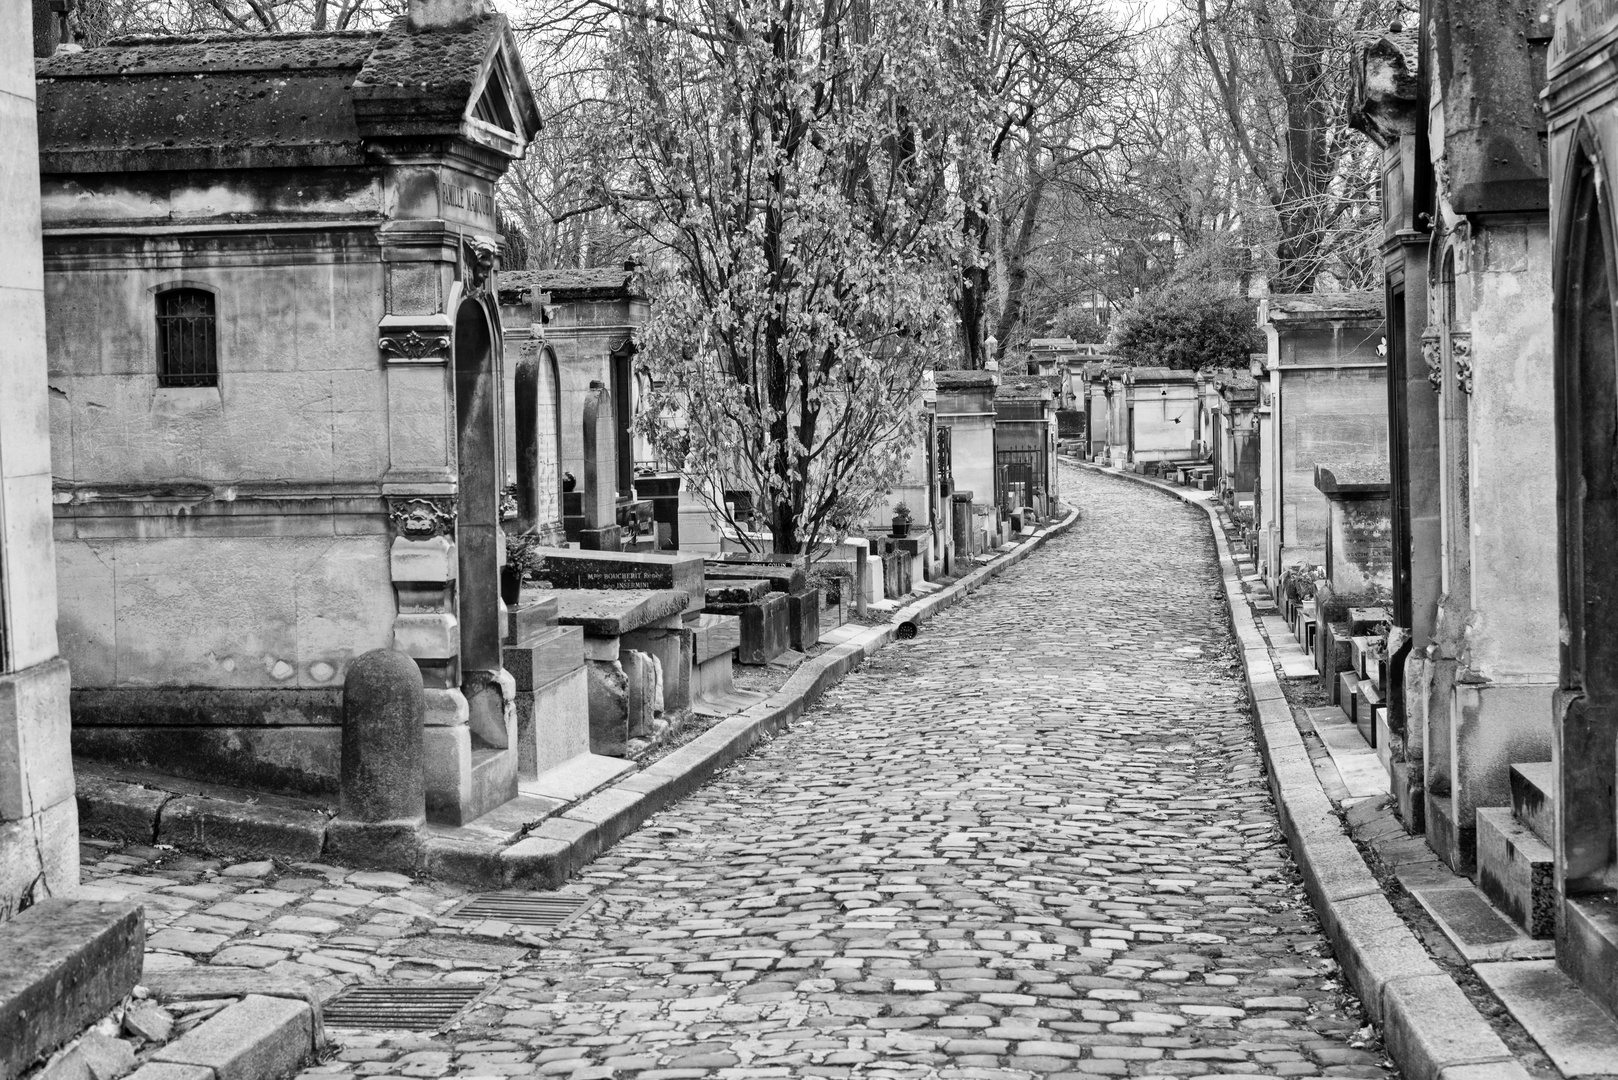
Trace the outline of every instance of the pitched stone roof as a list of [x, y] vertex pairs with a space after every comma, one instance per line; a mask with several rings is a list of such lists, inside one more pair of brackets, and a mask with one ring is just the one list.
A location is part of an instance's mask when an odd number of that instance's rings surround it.
[[616, 299], [628, 297], [644, 297], [646, 293], [640, 271], [619, 266], [570, 269], [503, 272], [501, 276], [501, 293], [509, 289], [534, 289], [550, 293], [554, 303], [591, 299]]
[[983, 370], [936, 370], [934, 374], [935, 386], [941, 390], [947, 390], [981, 388], [994, 388], [996, 376], [994, 372]]
[[1264, 298], [1260, 303], [1258, 314], [1259, 325], [1268, 322], [1359, 319], [1380, 320], [1383, 316], [1383, 294], [1379, 291], [1343, 292], [1295, 294], [1274, 294]]
[[505, 18], [495, 15], [455, 30], [410, 32], [401, 18], [382, 31], [125, 37], [101, 47], [40, 59], [36, 68], [41, 169], [44, 173], [336, 166], [366, 163], [368, 141], [429, 136], [481, 139], [476, 125], [467, 119], [475, 92], [496, 93], [511, 112], [517, 151], [540, 130], [540, 118]]

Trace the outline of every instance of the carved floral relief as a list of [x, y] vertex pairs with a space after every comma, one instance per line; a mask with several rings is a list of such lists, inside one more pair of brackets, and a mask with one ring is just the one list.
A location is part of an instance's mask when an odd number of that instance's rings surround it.
[[389, 515], [399, 534], [409, 540], [425, 540], [437, 535], [453, 535], [456, 514], [453, 502], [446, 499], [416, 497], [389, 500]]
[[446, 357], [450, 346], [449, 336], [435, 334], [423, 335], [414, 330], [401, 335], [387, 335], [379, 338], [378, 347], [381, 352], [405, 359], [417, 360], [429, 357]]
[[1451, 353], [1454, 363], [1456, 382], [1462, 391], [1468, 394], [1473, 393], [1473, 371], [1470, 344], [1470, 335], [1451, 333]]

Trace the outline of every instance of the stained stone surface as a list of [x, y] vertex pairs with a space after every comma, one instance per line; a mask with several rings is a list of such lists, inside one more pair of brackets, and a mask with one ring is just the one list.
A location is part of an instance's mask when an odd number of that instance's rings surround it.
[[[1008, 1080], [1024, 1077], [1173, 1076], [1393, 1077], [1379, 1043], [1342, 983], [1278, 830], [1241, 694], [1203, 516], [1164, 494], [1066, 469], [1062, 488], [1087, 515], [1073, 530], [927, 624], [920, 638], [880, 651], [797, 724], [619, 843], [565, 888], [597, 902], [557, 935], [513, 936], [509, 926], [434, 923], [461, 892], [447, 885], [352, 876], [337, 867], [276, 867], [257, 879], [151, 848], [87, 849], [92, 886], [146, 899], [157, 934], [147, 967], [201, 965], [240, 944], [284, 953], [265, 975], [502, 980], [459, 1027], [437, 1037], [337, 1033], [334, 1053], [300, 1080], [376, 1077], [873, 1077]], [[427, 932], [543, 949], [457, 951], [421, 945]], [[334, 934], [313, 921], [269, 927], [287, 915], [342, 923]]]

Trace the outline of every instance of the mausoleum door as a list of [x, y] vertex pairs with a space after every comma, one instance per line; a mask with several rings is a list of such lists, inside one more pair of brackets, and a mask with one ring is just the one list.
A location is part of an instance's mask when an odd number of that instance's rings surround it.
[[1559, 741], [1562, 865], [1567, 896], [1618, 888], [1618, 810], [1613, 783], [1618, 771], [1618, 559], [1613, 554], [1618, 535], [1618, 341], [1614, 320], [1612, 220], [1598, 176], [1599, 165], [1581, 154], [1572, 175], [1571, 214], [1564, 226], [1557, 348], [1558, 435], [1562, 610], [1568, 627], [1562, 654], [1562, 696]]
[[489, 319], [479, 301], [464, 301], [456, 317], [454, 351], [458, 484], [456, 538], [458, 561], [457, 597], [462, 673], [498, 671], [501, 666], [499, 631], [499, 491], [497, 425], [498, 392]]

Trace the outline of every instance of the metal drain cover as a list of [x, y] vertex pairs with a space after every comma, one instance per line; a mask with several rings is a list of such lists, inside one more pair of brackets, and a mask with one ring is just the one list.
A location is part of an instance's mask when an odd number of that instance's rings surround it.
[[329, 1001], [322, 1009], [324, 1025], [338, 1027], [421, 1031], [432, 1031], [448, 1026], [463, 1011], [491, 988], [492, 984], [458, 985], [391, 984], [356, 986]]
[[549, 893], [501, 892], [471, 896], [442, 917], [471, 921], [494, 920], [525, 926], [560, 927], [575, 918], [594, 902], [593, 898]]

